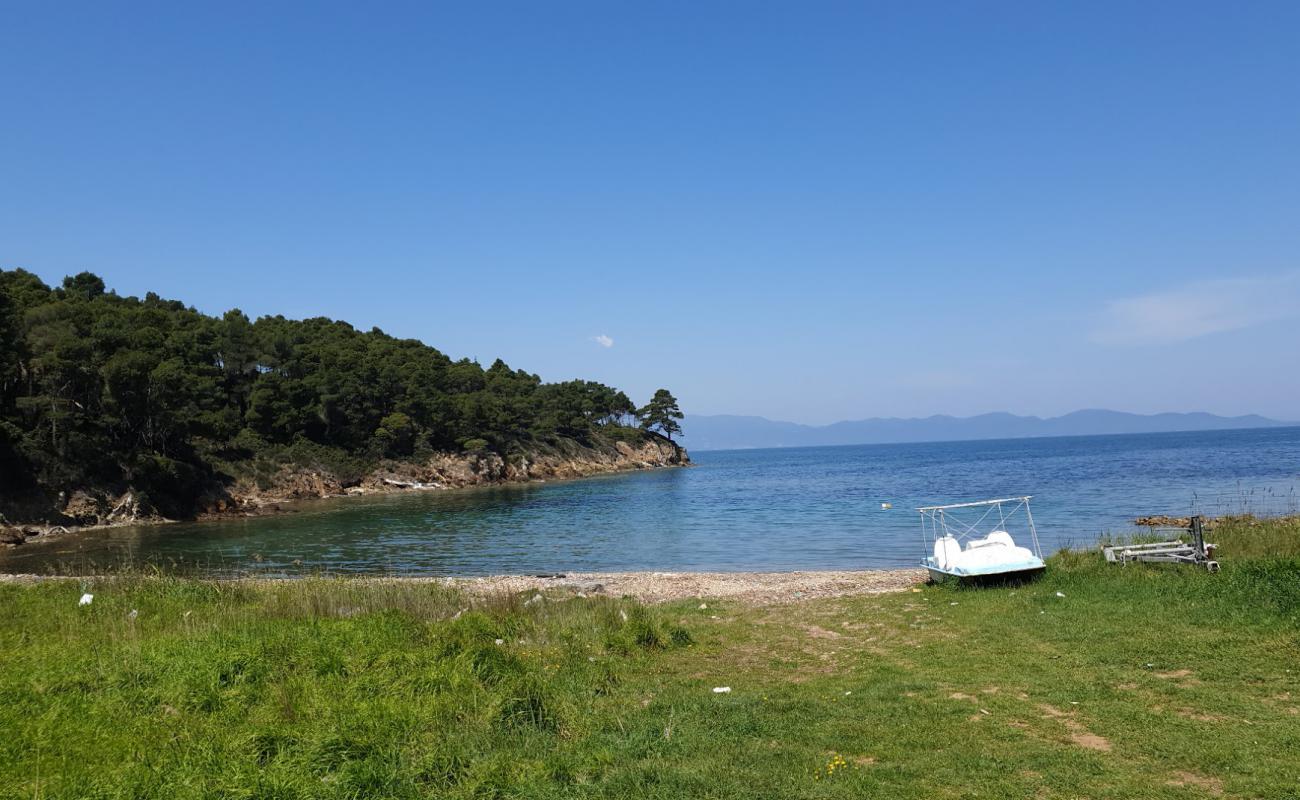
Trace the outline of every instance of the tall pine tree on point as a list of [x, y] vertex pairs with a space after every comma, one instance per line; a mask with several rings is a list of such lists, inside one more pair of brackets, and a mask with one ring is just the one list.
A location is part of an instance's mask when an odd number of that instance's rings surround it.
[[650, 431], [656, 428], [671, 442], [674, 434], [680, 434], [682, 429], [678, 421], [684, 418], [684, 414], [680, 409], [676, 398], [666, 389], [658, 389], [649, 403], [639, 411], [642, 429]]

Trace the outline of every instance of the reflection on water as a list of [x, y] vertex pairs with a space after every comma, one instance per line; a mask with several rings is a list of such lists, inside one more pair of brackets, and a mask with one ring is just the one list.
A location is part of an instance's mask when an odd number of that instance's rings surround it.
[[251, 571], [293, 574], [313, 571], [456, 575], [616, 570], [734, 570], [885, 567], [915, 564], [922, 552], [915, 505], [1031, 493], [1044, 549], [1090, 544], [1102, 531], [1127, 529], [1135, 516], [1150, 513], [1284, 512], [1295, 509], [1300, 460], [1300, 428], [1246, 431], [697, 453], [698, 467], [600, 477], [577, 481], [313, 501], [281, 516], [108, 530], [58, 538], [0, 552], [0, 570], [28, 572], [73, 571], [140, 563], [221, 575]]

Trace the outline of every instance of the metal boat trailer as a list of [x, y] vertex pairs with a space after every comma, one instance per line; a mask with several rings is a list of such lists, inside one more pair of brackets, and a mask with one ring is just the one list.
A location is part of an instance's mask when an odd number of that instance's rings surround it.
[[1124, 565], [1136, 561], [1162, 563], [1192, 564], [1202, 566], [1209, 572], [1218, 572], [1219, 564], [1213, 557], [1216, 545], [1205, 543], [1202, 526], [1203, 520], [1201, 516], [1193, 516], [1187, 529], [1173, 529], [1186, 532], [1192, 540], [1189, 544], [1180, 539], [1162, 542], [1106, 546], [1102, 548], [1104, 556], [1108, 562]]

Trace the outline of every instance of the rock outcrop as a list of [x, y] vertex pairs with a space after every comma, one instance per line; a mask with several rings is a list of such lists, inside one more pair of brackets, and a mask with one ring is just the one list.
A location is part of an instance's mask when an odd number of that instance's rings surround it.
[[578, 478], [615, 472], [689, 465], [687, 452], [665, 440], [654, 438], [635, 445], [622, 441], [591, 447], [570, 444], [504, 457], [494, 452], [438, 453], [421, 461], [385, 461], [360, 480], [345, 480], [327, 470], [286, 467], [272, 477], [261, 481], [243, 480], [205, 502], [205, 516], [217, 516], [235, 513], [262, 513], [278, 511], [280, 503], [313, 498], [455, 488], [482, 485]]
[[[343, 478], [326, 469], [286, 465], [270, 477], [240, 479], [227, 486], [213, 486], [198, 500], [199, 518], [269, 514], [282, 511], [280, 504], [304, 499], [376, 494], [585, 477], [604, 473], [689, 465], [687, 451], [653, 434], [639, 443], [609, 442], [587, 447], [571, 442], [504, 457], [494, 452], [437, 453], [422, 460], [384, 461], [362, 478]], [[82, 490], [52, 498], [41, 515], [23, 513], [18, 519], [44, 519], [41, 523], [15, 525], [0, 515], [0, 547], [18, 546], [35, 537], [81, 529], [168, 522], [131, 491]]]

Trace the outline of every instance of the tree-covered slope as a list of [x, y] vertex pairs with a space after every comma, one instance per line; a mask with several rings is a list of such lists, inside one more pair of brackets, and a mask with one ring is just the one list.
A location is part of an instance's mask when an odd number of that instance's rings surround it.
[[543, 383], [537, 375], [510, 368], [499, 360], [486, 369], [471, 360], [453, 360], [427, 344], [323, 318], [292, 320], [279, 316], [251, 320], [236, 308], [217, 318], [151, 293], [142, 299], [117, 296], [94, 274], [81, 273], [53, 289], [24, 269], [0, 273], [0, 509], [21, 499], [52, 498], [87, 486], [132, 491], [156, 511], [175, 516], [191, 513], [198, 496], [258, 459], [306, 451], [362, 464], [385, 458], [411, 459], [442, 451], [489, 450], [505, 456], [556, 443], [590, 444], [647, 435], [628, 428], [643, 422], [634, 404], [622, 391], [591, 381]]

